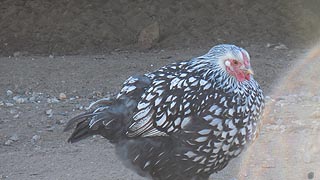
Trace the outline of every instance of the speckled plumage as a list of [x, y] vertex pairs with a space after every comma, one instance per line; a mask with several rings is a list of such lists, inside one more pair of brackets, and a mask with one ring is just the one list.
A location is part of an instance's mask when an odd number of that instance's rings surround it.
[[247, 144], [253, 141], [256, 136], [264, 105], [263, 94], [258, 84], [252, 77], [248, 80], [239, 82], [224, 69], [221, 59], [240, 58], [249, 59], [248, 53], [243, 49], [233, 45], [219, 45], [214, 47], [206, 54], [188, 61], [170, 64], [154, 72], [138, 76], [131, 77], [126, 81], [117, 97], [113, 100], [105, 99], [92, 104], [91, 110], [72, 119], [67, 126], [68, 130], [73, 124], [79, 123], [68, 141], [74, 142], [93, 134], [100, 134], [116, 144], [116, 151], [127, 166], [134, 168], [141, 176], [148, 176], [154, 179], [207, 179], [210, 175], [224, 168], [232, 158], [238, 156]]

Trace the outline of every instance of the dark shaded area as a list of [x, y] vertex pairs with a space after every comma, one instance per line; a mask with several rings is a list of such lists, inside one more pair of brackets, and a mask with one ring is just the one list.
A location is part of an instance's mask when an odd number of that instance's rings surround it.
[[70, 0], [59, 0], [55, 1], [45, 0], [40, 1], [34, 0], [1, 0], [0, 5], [0, 55], [7, 56], [19, 51], [21, 55], [36, 54], [82, 54], [107, 52], [117, 49], [137, 49], [137, 38], [139, 33], [145, 27], [156, 21], [160, 24], [160, 40], [153, 48], [166, 48], [177, 49], [185, 47], [205, 47], [213, 44], [226, 42], [239, 44], [246, 46], [251, 43], [284, 43], [292, 47], [297, 47], [311, 43], [320, 35], [319, 30], [320, 14], [318, 10], [320, 6], [320, 1], [314, 0], [305, 1], [301, 0], [274, 0], [270, 1], [258, 0], [254, 1], [248, 0], [233, 1], [229, 0], [201, 0], [191, 1], [183, 0], [175, 1], [165, 0], [161, 1], [149, 0], [122, 0], [118, 1], [104, 0], [86, 0], [82, 1]]

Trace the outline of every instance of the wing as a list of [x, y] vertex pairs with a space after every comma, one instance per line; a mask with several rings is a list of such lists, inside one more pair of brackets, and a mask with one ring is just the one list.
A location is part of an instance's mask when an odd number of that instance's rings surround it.
[[175, 132], [187, 126], [192, 120], [194, 115], [200, 112], [208, 106], [210, 99], [217, 99], [219, 93], [212, 92], [212, 88], [216, 85], [211, 82], [202, 78], [204, 73], [207, 73], [208, 77], [212, 72], [198, 72], [194, 71], [192, 66], [189, 66], [187, 62], [183, 62], [177, 63], [165, 67], [149, 75], [152, 80], [151, 85], [146, 90], [137, 106], [137, 112], [134, 114], [132, 124], [129, 126], [127, 134], [130, 137], [141, 136], [145, 137], [152, 136], [166, 136], [173, 132]]

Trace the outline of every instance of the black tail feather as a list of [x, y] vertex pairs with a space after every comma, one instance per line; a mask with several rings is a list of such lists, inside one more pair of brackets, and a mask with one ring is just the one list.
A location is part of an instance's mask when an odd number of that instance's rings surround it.
[[85, 121], [89, 118], [90, 118], [95, 115], [95, 114], [88, 112], [81, 114], [75, 117], [74, 117], [68, 121], [64, 129], [64, 132], [71, 130], [76, 124], [81, 122], [84, 121]]
[[67, 124], [64, 131], [67, 131], [77, 126], [68, 141], [71, 142], [76, 142], [89, 136], [97, 134], [101, 135], [106, 138], [115, 143], [121, 139], [126, 138], [125, 132], [129, 123], [133, 113], [136, 108], [139, 101], [143, 92], [145, 91], [145, 87], [149, 86], [151, 83], [149, 77], [144, 76], [134, 76], [129, 78], [127, 82], [124, 86], [129, 87], [133, 86], [136, 88], [132, 91], [121, 94], [117, 99], [109, 98], [103, 98], [97, 101], [90, 104], [89, 109], [86, 113], [79, 115], [71, 119]]
[[88, 123], [89, 123], [87, 119], [82, 119], [82, 121], [78, 122], [78, 123], [75, 129], [71, 135], [68, 140], [68, 142], [72, 143], [77, 142], [90, 136], [98, 133], [94, 133], [96, 132], [92, 130], [88, 127]]
[[132, 103], [129, 99], [124, 99], [115, 101], [110, 105], [104, 106], [100, 106], [85, 113], [77, 116], [71, 119], [67, 124], [64, 131], [68, 131], [76, 126], [68, 141], [69, 142], [73, 143], [93, 135], [99, 134], [108, 139], [112, 142], [116, 142], [123, 137], [125, 127], [126, 127], [125, 123], [128, 119], [129, 115], [132, 111], [132, 110], [136, 105], [136, 103]]

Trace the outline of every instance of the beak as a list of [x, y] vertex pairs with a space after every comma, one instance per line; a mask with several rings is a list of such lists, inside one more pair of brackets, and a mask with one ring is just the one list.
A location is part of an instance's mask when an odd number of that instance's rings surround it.
[[252, 67], [244, 67], [240, 69], [242, 70], [247, 74], [255, 75], [254, 74], [254, 73], [252, 69], [250, 68]]
[[254, 75], [254, 73], [252, 69], [250, 68], [248, 69], [247, 69], [244, 71], [248, 74]]

